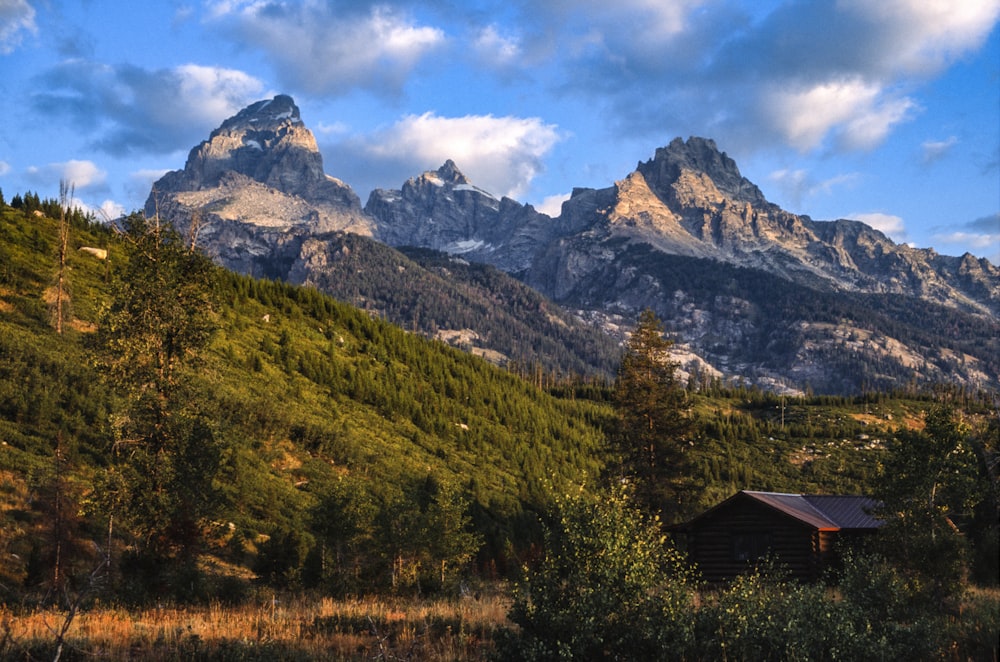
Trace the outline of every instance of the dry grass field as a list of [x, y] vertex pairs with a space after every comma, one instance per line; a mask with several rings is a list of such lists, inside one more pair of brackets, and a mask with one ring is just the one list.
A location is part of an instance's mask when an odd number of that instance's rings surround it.
[[[481, 599], [427, 600], [410, 599], [298, 600], [285, 604], [280, 599], [252, 605], [163, 608], [134, 611], [118, 608], [94, 608], [75, 615], [66, 634], [60, 660], [142, 660], [152, 662], [183, 660], [391, 660], [461, 661], [487, 659], [493, 648], [493, 636], [505, 624], [509, 601], [498, 596]], [[66, 619], [66, 611], [38, 611], [22, 614], [0, 608], [0, 660], [54, 660], [57, 650], [57, 634]]]

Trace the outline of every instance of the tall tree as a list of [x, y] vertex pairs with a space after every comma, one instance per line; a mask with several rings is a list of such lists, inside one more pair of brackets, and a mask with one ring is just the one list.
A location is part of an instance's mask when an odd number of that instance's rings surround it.
[[113, 461], [102, 481], [105, 500], [112, 514], [127, 527], [142, 572], [159, 574], [177, 561], [182, 571], [192, 571], [205, 523], [222, 504], [212, 482], [220, 464], [219, 445], [208, 416], [198, 408], [201, 401], [184, 378], [185, 368], [193, 364], [212, 333], [215, 303], [213, 267], [206, 257], [188, 248], [173, 229], [134, 213], [125, 220], [123, 237], [125, 264], [120, 266], [112, 285], [112, 301], [102, 320], [97, 338], [103, 351], [105, 372], [122, 399], [114, 417]]
[[962, 587], [968, 570], [968, 538], [959, 527], [969, 528], [975, 510], [988, 496], [990, 489], [970, 439], [970, 430], [950, 407], [939, 406], [927, 415], [924, 430], [900, 430], [890, 443], [888, 456], [882, 469], [876, 492], [883, 504], [880, 514], [887, 520], [880, 538], [883, 553], [907, 574], [910, 581], [930, 600], [938, 604], [953, 600]]
[[651, 512], [676, 515], [681, 507], [682, 493], [678, 482], [685, 474], [685, 448], [691, 431], [690, 410], [687, 394], [676, 373], [678, 365], [669, 358], [669, 350], [673, 343], [664, 337], [662, 323], [652, 310], [646, 309], [641, 315], [635, 329], [631, 335], [616, 378], [614, 389], [614, 401], [618, 422], [615, 437], [621, 475], [636, 482], [636, 499]]

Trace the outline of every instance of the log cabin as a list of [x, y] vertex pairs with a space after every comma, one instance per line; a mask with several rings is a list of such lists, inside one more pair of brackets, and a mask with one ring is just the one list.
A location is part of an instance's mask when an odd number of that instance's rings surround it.
[[816, 495], [763, 492], [743, 490], [686, 523], [672, 527], [672, 532], [683, 535], [690, 560], [697, 565], [705, 580], [711, 583], [722, 583], [746, 572], [766, 557], [773, 557], [798, 580], [817, 581], [826, 569], [836, 562], [840, 545], [853, 545], [876, 532], [883, 523], [871, 513], [880, 505], [876, 500], [861, 496]]

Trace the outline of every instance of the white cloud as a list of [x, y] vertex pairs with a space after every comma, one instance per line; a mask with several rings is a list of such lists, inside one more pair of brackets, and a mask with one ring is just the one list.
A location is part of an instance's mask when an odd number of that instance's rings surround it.
[[4, 175], [10, 172], [11, 168], [10, 164], [4, 161], [0, 161], [0, 176]]
[[85, 60], [66, 60], [44, 75], [31, 99], [33, 107], [41, 113], [54, 116], [67, 115], [81, 128], [90, 131], [99, 126], [93, 146], [113, 154], [123, 155], [135, 152], [161, 153], [190, 148], [221, 122], [255, 100], [264, 87], [259, 80], [239, 70], [188, 64], [167, 69], [149, 70], [129, 65], [114, 67]]
[[[546, 22], [536, 33], [553, 44], [552, 58], [562, 63], [563, 88], [594, 100], [595, 111], [607, 110], [632, 136], [707, 135], [744, 153], [785, 144], [801, 151], [871, 150], [922, 109], [922, 84], [982, 45], [1000, 16], [1000, 0], [825, 0], [818, 2], [779, 0], [767, 3], [627, 0], [611, 4], [594, 0], [572, 3], [567, 1], [548, 3], [564, 10], [540, 12]], [[587, 34], [587, 46], [577, 49], [580, 34]]]
[[782, 195], [790, 204], [793, 210], [801, 207], [804, 201], [813, 196], [822, 194], [827, 195], [831, 194], [836, 187], [849, 185], [857, 181], [858, 173], [849, 173], [837, 175], [821, 180], [817, 180], [807, 171], [803, 169], [780, 169], [769, 174], [768, 179], [778, 187]]
[[838, 128], [846, 145], [853, 148], [872, 148], [883, 140], [893, 125], [904, 119], [914, 103], [908, 99], [884, 99], [879, 85], [867, 82], [859, 78], [816, 83], [802, 89], [788, 89], [776, 91], [766, 99], [775, 130], [783, 134], [790, 145], [802, 151], [818, 148], [829, 133]]
[[37, 34], [38, 30], [35, 20], [35, 9], [25, 0], [0, 0], [0, 54], [10, 54], [20, 45], [25, 32], [32, 34]]
[[936, 243], [961, 247], [962, 250], [976, 253], [981, 255], [985, 253], [987, 258], [995, 264], [1000, 264], [1000, 211], [960, 225], [958, 229], [939, 232], [933, 235], [933, 239]]
[[[533, 179], [543, 168], [542, 159], [560, 138], [556, 126], [544, 123], [540, 118], [530, 118], [482, 116], [442, 117], [429, 113], [406, 116], [394, 125], [362, 139], [349, 147], [354, 153], [354, 157], [385, 164], [394, 162], [408, 170], [407, 177], [429, 169], [436, 168], [451, 158], [466, 176], [478, 186], [496, 195], [516, 198], [525, 192]], [[395, 187], [398, 183], [388, 184]]]
[[883, 37], [880, 52], [883, 64], [889, 70], [912, 74], [932, 74], [967, 52], [979, 47], [990, 32], [1000, 13], [1000, 3], [996, 0], [881, 0], [875, 3], [868, 0], [841, 0], [840, 5], [847, 13], [854, 14], [872, 25]]
[[522, 50], [518, 39], [501, 33], [496, 25], [491, 24], [480, 29], [472, 41], [472, 48], [481, 63], [491, 68], [503, 69], [518, 65], [522, 56]]
[[983, 234], [957, 231], [955, 232], [934, 235], [934, 239], [938, 242], [948, 244], [965, 244], [977, 248], [995, 248], [1000, 240], [1000, 234]]
[[400, 91], [408, 76], [426, 55], [445, 42], [444, 32], [437, 28], [411, 24], [406, 16], [388, 5], [374, 5], [366, 11], [354, 11], [316, 0], [308, 0], [301, 3], [217, 2], [212, 11], [213, 20], [227, 31], [234, 33], [244, 46], [250, 45], [261, 49], [271, 58], [286, 86], [303, 89], [316, 94], [342, 94], [354, 88], [368, 89], [392, 95]]
[[857, 213], [849, 215], [847, 218], [860, 221], [879, 231], [888, 236], [897, 242], [901, 242], [905, 240], [906, 234], [905, 224], [902, 218], [898, 216], [877, 212], [871, 212], [869, 213]]
[[559, 194], [545, 197], [541, 203], [536, 206], [536, 210], [540, 212], [548, 215], [554, 218], [561, 214], [562, 207], [562, 203], [570, 199], [570, 194]]
[[921, 146], [923, 152], [922, 161], [926, 165], [937, 161], [945, 157], [958, 142], [956, 136], [950, 136], [949, 138], [939, 141], [925, 141]]
[[97, 218], [108, 220], [113, 220], [125, 215], [126, 211], [124, 206], [110, 199], [102, 202], [102, 203], [95, 211]]
[[69, 203], [69, 207], [77, 209], [86, 214], [92, 214], [96, 220], [100, 221], [107, 222], [117, 219], [125, 215], [126, 211], [124, 206], [110, 199], [104, 200], [101, 204], [96, 207], [88, 204], [75, 196]]
[[70, 160], [65, 162], [48, 164], [41, 167], [32, 166], [26, 169], [26, 178], [39, 184], [53, 184], [64, 180], [77, 190], [93, 187], [101, 187], [106, 183], [107, 173], [89, 160]]
[[169, 91], [176, 99], [155, 116], [162, 124], [195, 122], [200, 125], [214, 125], [241, 110], [253, 96], [260, 93], [263, 86], [259, 80], [239, 70], [190, 64], [175, 67], [168, 75], [172, 80]]

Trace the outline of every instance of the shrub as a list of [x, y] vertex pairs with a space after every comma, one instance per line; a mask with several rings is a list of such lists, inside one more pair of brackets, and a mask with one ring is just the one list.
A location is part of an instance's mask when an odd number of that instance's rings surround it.
[[497, 646], [500, 659], [537, 660], [572, 659], [677, 659], [686, 656], [693, 643], [693, 596], [696, 583], [681, 554], [666, 543], [657, 520], [643, 515], [622, 487], [601, 495], [580, 494], [557, 499], [556, 522], [545, 533], [545, 555], [536, 568], [528, 569], [517, 589], [509, 617], [519, 628], [519, 632], [508, 631]]

